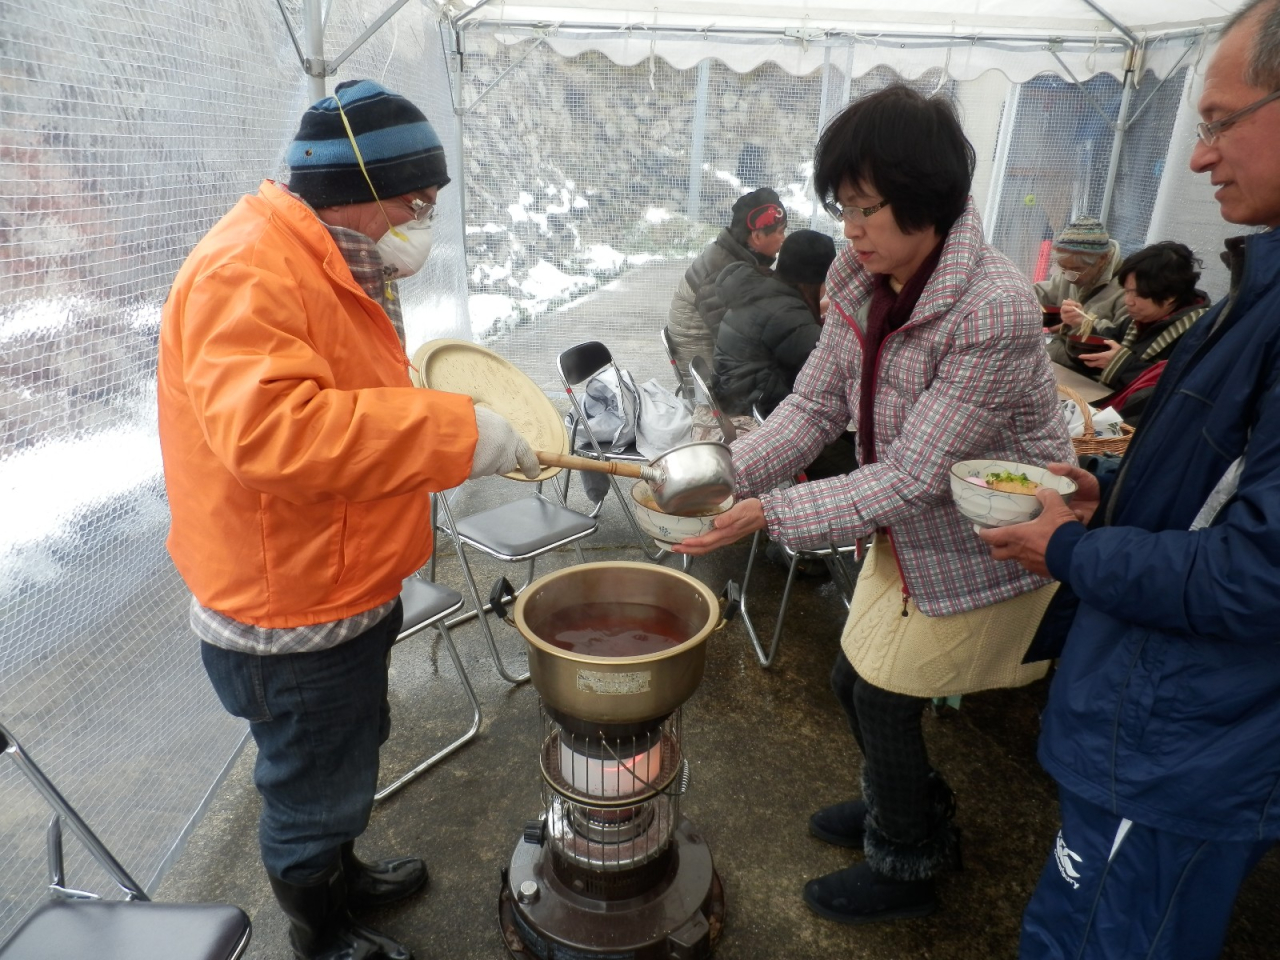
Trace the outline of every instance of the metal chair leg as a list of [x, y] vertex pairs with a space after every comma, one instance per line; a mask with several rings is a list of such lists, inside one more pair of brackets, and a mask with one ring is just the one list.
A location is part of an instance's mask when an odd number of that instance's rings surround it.
[[[456, 551], [477, 619], [485, 638], [499, 675], [507, 682], [517, 684], [527, 681], [530, 677], [529, 672], [519, 675], [514, 675], [509, 672], [504, 664], [494, 636], [488, 622], [486, 614], [490, 608], [480, 597], [479, 592], [465, 555], [463, 541], [454, 534], [453, 538]], [[451, 530], [456, 531], [456, 526], [447, 499], [441, 499], [439, 503], [444, 512]], [[532, 579], [532, 559], [529, 578]], [[456, 618], [455, 623], [463, 618]]]
[[850, 608], [854, 591], [856, 587], [855, 582], [848, 569], [841, 554], [833, 548], [823, 559], [832, 578], [837, 583], [841, 593], [841, 599], [846, 609]]
[[[654, 562], [660, 562], [667, 552], [656, 545], [652, 540], [639, 526], [629, 505], [629, 498], [622, 490], [615, 477], [610, 474], [608, 478], [614, 492], [622, 506], [623, 513], [638, 541], [642, 552], [647, 559]], [[653, 544], [653, 550], [650, 549], [649, 544]]]
[[445, 622], [442, 620], [433, 625], [438, 629], [449, 656], [457, 671], [473, 710], [473, 718], [470, 728], [460, 737], [374, 795], [374, 801], [381, 801], [398, 791], [432, 767], [445, 759], [476, 737], [481, 726], [482, 718], [481, 706], [475, 691], [464, 668], [462, 661]]
[[794, 582], [800, 558], [799, 552], [793, 553], [769, 648], [766, 653], [749, 611], [748, 604], [750, 580], [763, 531], [757, 531], [753, 538], [747, 568], [744, 575], [740, 598], [740, 615], [758, 660], [762, 668], [769, 668], [776, 657], [790, 595]]
[[[150, 899], [140, 886], [102, 842], [44, 773], [28, 755], [9, 731], [0, 724], [0, 750], [10, 755], [20, 770], [55, 812], [54, 819], [58, 821], [56, 826], [51, 822], [48, 839], [50, 874], [61, 874], [61, 821], [64, 820], [89, 851], [94, 860], [105, 870], [130, 901], [146, 901]], [[67, 890], [59, 884], [52, 884], [55, 894], [59, 888], [72, 897], [85, 896], [79, 891]]]
[[503, 680], [513, 684], [520, 684], [530, 679], [530, 674], [526, 672], [518, 675], [510, 673], [505, 666], [487, 617], [488, 606], [480, 597], [474, 579], [463, 555], [463, 544], [459, 541], [456, 546], [462, 565], [464, 576], [473, 605], [478, 612], [477, 620], [483, 633], [498, 673]]

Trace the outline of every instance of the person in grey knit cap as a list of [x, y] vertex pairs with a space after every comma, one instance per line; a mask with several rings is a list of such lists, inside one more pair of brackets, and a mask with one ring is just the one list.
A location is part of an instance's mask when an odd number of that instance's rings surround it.
[[681, 377], [687, 380], [689, 363], [694, 356], [701, 356], [711, 366], [719, 327], [725, 311], [716, 294], [716, 279], [729, 264], [741, 262], [766, 274], [780, 250], [787, 231], [787, 214], [776, 191], [769, 188], [762, 188], [740, 196], [733, 205], [731, 222], [693, 262], [678, 285], [671, 304], [667, 328]]
[[1123, 289], [1115, 275], [1122, 261], [1119, 244], [1109, 236], [1103, 224], [1093, 216], [1080, 216], [1070, 222], [1053, 241], [1053, 249], [1057, 270], [1049, 279], [1035, 284], [1035, 293], [1048, 318], [1055, 316], [1059, 323], [1049, 347], [1050, 357], [1058, 363], [1071, 364], [1072, 359], [1066, 348], [1066, 337], [1070, 335], [1091, 336], [1110, 336], [1120, 328], [1126, 318]]

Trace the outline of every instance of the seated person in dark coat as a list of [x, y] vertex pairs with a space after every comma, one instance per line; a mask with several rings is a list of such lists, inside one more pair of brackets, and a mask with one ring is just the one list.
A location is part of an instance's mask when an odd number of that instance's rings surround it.
[[[727, 308], [716, 338], [712, 386], [726, 414], [732, 415], [752, 414], [753, 406], [766, 418], [793, 389], [796, 378], [820, 337], [826, 274], [836, 255], [831, 237], [812, 230], [800, 230], [788, 236], [781, 246], [775, 270], [770, 274], [740, 263], [730, 264], [717, 277], [716, 296]], [[847, 474], [858, 467], [853, 433], [847, 433], [826, 446], [804, 472], [812, 480]]]
[[[1149, 246], [1129, 256], [1117, 271], [1116, 278], [1123, 286], [1127, 316], [1113, 339], [1107, 339], [1105, 349], [1079, 356], [1077, 365], [1083, 372], [1120, 393], [1152, 366], [1168, 359], [1180, 339], [1210, 307], [1208, 295], [1196, 288], [1201, 263], [1186, 245], [1171, 241], [1163, 241]], [[1118, 411], [1128, 424], [1136, 425], [1154, 388], [1153, 384], [1129, 395]]]
[[827, 271], [836, 256], [832, 238], [812, 230], [798, 230], [783, 241], [774, 273], [763, 273], [746, 263], [733, 263], [724, 268], [716, 282], [718, 299], [727, 307], [714, 344], [713, 387], [725, 413], [732, 415], [751, 414], [754, 404], [765, 417], [792, 391], [797, 376], [819, 338], [822, 320], [820, 308]]

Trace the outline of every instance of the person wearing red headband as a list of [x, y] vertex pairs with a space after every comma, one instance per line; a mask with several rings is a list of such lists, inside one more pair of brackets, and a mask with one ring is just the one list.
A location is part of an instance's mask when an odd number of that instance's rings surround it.
[[762, 188], [739, 197], [733, 206], [731, 223], [691, 264], [677, 288], [670, 308], [667, 329], [670, 335], [681, 376], [687, 378], [689, 362], [696, 356], [703, 356], [709, 366], [713, 363], [716, 338], [725, 310], [716, 293], [716, 279], [729, 264], [745, 263], [766, 273], [776, 258], [786, 236], [787, 213], [776, 191], [769, 188]]

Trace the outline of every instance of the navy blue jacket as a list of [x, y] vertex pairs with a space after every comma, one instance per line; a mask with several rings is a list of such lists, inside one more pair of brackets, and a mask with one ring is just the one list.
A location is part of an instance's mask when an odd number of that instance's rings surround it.
[[[1233, 293], [1182, 337], [1156, 388], [1150, 407], [1090, 527], [1071, 523], [1056, 530], [1047, 552], [1048, 569], [1081, 599], [1044, 712], [1040, 761], [1065, 789], [1135, 822], [1198, 838], [1246, 841], [1280, 838], [1280, 230], [1249, 237], [1233, 262]], [[1190, 532], [1191, 523], [1230, 464], [1244, 454], [1246, 464], [1236, 493], [1207, 529]]]

